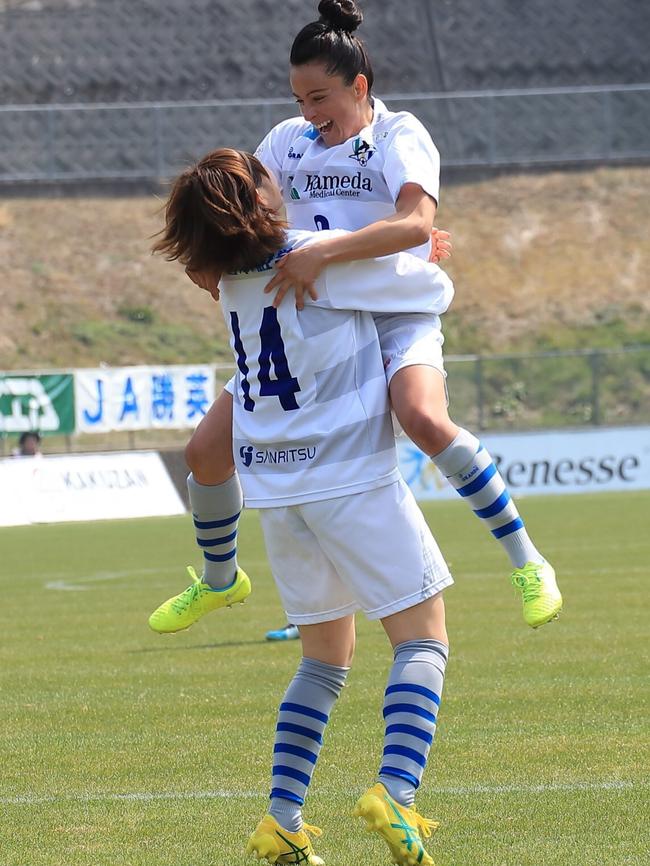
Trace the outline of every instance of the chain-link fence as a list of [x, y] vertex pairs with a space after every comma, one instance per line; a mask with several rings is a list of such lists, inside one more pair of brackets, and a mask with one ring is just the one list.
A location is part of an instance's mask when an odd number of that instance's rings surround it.
[[497, 431], [592, 426], [612, 426], [650, 423], [650, 345], [616, 349], [588, 349], [531, 354], [451, 356], [446, 359], [450, 400], [450, 412], [456, 421], [472, 429]]
[[[0, 182], [76, 182], [98, 180], [135, 180], [157, 182], [173, 175], [188, 162], [221, 145], [253, 150], [272, 125], [296, 113], [296, 105], [288, 100], [267, 100], [109, 104], [65, 104], [0, 107]], [[650, 158], [650, 85], [630, 85], [605, 88], [595, 87], [438, 94], [396, 94], [385, 98], [390, 108], [411, 111], [425, 123], [441, 151], [445, 166], [525, 166], [602, 161], [611, 162]]]

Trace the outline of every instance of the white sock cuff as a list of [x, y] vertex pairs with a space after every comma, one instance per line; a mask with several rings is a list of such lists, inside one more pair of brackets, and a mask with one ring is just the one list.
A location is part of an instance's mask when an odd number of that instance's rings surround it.
[[435, 464], [446, 477], [450, 477], [456, 475], [472, 461], [478, 451], [481, 442], [470, 432], [461, 427], [456, 437], [443, 451], [431, 458]]

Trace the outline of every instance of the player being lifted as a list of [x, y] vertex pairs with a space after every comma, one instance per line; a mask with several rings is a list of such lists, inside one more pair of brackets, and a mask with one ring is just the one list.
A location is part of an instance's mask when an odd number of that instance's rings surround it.
[[[264, 289], [272, 266], [290, 250], [305, 250], [320, 234], [286, 229], [280, 187], [255, 156], [224, 148], [210, 154], [176, 180], [167, 207], [165, 228], [154, 250], [202, 272], [227, 272], [221, 284], [221, 302], [238, 370], [232, 385], [234, 398], [233, 436], [246, 503], [259, 509], [270, 564], [289, 621], [299, 625], [304, 657], [280, 705], [275, 738], [269, 811], [250, 838], [247, 851], [272, 862], [322, 864], [307, 833], [319, 836], [320, 830], [303, 825], [301, 813], [328, 719], [348, 673], [355, 642], [354, 612], [359, 609], [382, 622], [395, 654], [384, 699], [385, 736], [382, 764], [375, 784], [359, 798], [354, 811], [385, 839], [396, 864], [432, 866], [433, 861], [421, 843], [435, 825], [415, 811], [414, 801], [434, 735], [448, 652], [442, 589], [453, 583], [447, 567], [410, 490], [399, 474], [381, 350], [372, 313], [425, 311], [433, 316], [445, 312], [454, 294], [450, 279], [436, 266], [407, 253], [326, 267], [316, 281], [318, 300], [308, 299], [300, 311], [292, 303], [274, 307]], [[345, 238], [345, 231], [326, 231], [324, 239]]]
[[[427, 131], [410, 112], [389, 112], [381, 101], [371, 95], [373, 72], [363, 43], [353, 34], [363, 17], [353, 0], [322, 0], [319, 5], [320, 20], [301, 29], [291, 49], [291, 86], [304, 117], [286, 120], [270, 130], [256, 154], [280, 184], [292, 229], [343, 228], [351, 232], [343, 237], [327, 237], [282, 257], [266, 291], [276, 290], [275, 307], [290, 288], [295, 290], [299, 309], [306, 294], [314, 296], [316, 279], [326, 265], [386, 255], [406, 249], [426, 260], [430, 253], [430, 237], [439, 195], [439, 155]], [[505, 550], [513, 566], [512, 581], [521, 592], [525, 622], [536, 628], [557, 616], [563, 604], [552, 567], [536, 548], [488, 451], [471, 432], [456, 425], [448, 416], [440, 323], [436, 314], [418, 311], [407, 314], [382, 313], [378, 308], [375, 316], [394, 412], [407, 435], [426, 453]], [[193, 575], [193, 585], [158, 608], [150, 618], [150, 626], [158, 632], [173, 632], [189, 626], [205, 612], [243, 599], [250, 589], [247, 576], [235, 566], [237, 519], [243, 503], [237, 473], [245, 469], [245, 453], [231, 447], [232, 399], [224, 392], [196, 430], [185, 454], [192, 472], [188, 482], [198, 541], [204, 552], [203, 580]], [[193, 280], [216, 295], [219, 277], [188, 269]]]

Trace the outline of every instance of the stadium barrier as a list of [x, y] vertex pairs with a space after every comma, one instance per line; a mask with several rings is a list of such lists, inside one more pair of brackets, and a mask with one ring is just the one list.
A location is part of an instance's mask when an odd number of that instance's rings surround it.
[[59, 455], [9, 458], [0, 461], [0, 526], [12, 526], [28, 524], [176, 515], [185, 513], [186, 508], [171, 479], [159, 454], [152, 452], [125, 453], [115, 452], [109, 454]]
[[[488, 434], [481, 436], [481, 441], [490, 452], [511, 492], [516, 496], [527, 495], [568, 494], [650, 489], [650, 426], [567, 431], [553, 430], [535, 433]], [[397, 441], [400, 470], [418, 500], [455, 499], [459, 496], [430, 459], [405, 437]]]
[[[187, 469], [180, 451], [161, 454], [143, 451], [8, 458], [0, 460], [0, 526], [173, 515], [184, 514], [188, 509], [185, 481]], [[485, 435], [480, 438], [492, 455], [512, 493], [518, 497], [525, 495], [556, 495], [650, 489], [650, 426], [628, 428]], [[457, 499], [457, 493], [427, 456], [404, 436], [397, 443], [400, 471], [419, 501]]]

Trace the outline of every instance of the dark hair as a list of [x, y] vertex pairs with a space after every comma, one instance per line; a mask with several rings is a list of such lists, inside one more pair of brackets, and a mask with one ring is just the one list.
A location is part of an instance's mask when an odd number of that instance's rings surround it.
[[321, 0], [318, 6], [320, 17], [318, 21], [308, 24], [298, 33], [291, 48], [290, 65], [297, 66], [312, 62], [324, 62], [328, 74], [333, 75], [341, 74], [347, 86], [351, 85], [358, 74], [362, 74], [368, 79], [368, 92], [370, 93], [374, 80], [372, 68], [364, 43], [353, 34], [363, 19], [363, 14], [354, 0]]
[[36, 431], [24, 431], [20, 436], [18, 442], [19, 446], [23, 446], [30, 437], [36, 440], [36, 442], [40, 444], [41, 440], [41, 435]]
[[165, 210], [165, 228], [159, 233], [163, 236], [153, 245], [152, 252], [163, 254], [167, 260], [178, 260], [192, 270], [214, 270], [230, 272], [253, 268], [265, 261], [283, 245], [287, 225], [259, 199], [257, 188], [268, 173], [261, 162], [251, 154], [227, 148], [222, 148], [209, 153], [195, 165], [185, 170], [174, 182]]

